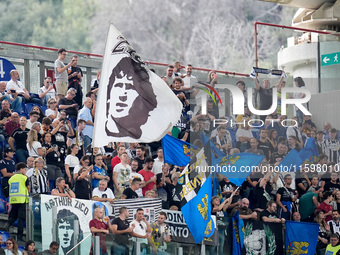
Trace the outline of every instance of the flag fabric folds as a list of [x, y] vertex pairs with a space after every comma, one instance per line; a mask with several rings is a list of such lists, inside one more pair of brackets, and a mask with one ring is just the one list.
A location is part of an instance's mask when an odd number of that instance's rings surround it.
[[285, 240], [286, 254], [289, 255], [297, 254], [314, 255], [318, 239], [319, 228], [319, 224], [314, 223], [300, 222], [290, 221], [286, 221], [286, 229]]
[[278, 169], [282, 169], [283, 171], [290, 172], [295, 171], [297, 170], [296, 166], [297, 158], [299, 154], [299, 153], [296, 149], [292, 149], [281, 161], [278, 165]]
[[148, 142], [158, 141], [176, 124], [180, 117], [182, 109], [182, 104], [162, 79], [154, 73], [149, 70], [145, 63], [118, 30], [111, 24], [109, 29], [102, 67], [99, 89], [97, 96], [96, 116], [95, 121], [93, 137], [93, 147], [105, 146], [110, 142]]
[[228, 156], [222, 157], [215, 160], [213, 159], [213, 166], [215, 166], [215, 172], [224, 175], [233, 183], [238, 186], [241, 186], [245, 179], [253, 172], [255, 168], [265, 157], [256, 154], [248, 153], [239, 153]]
[[244, 241], [244, 223], [242, 219], [240, 219], [239, 215], [239, 211], [237, 211], [232, 218], [232, 255], [241, 255]]
[[212, 179], [208, 177], [210, 173], [205, 170], [207, 166], [211, 165], [209, 142], [205, 147], [200, 150], [194, 157], [178, 179], [177, 184], [181, 186], [179, 197], [181, 198], [181, 210], [187, 225], [196, 243], [201, 242], [204, 238], [204, 236], [211, 236], [214, 231], [214, 225], [211, 216], [211, 205], [212, 183]]
[[318, 161], [319, 154], [317, 146], [314, 138], [308, 138], [307, 142], [304, 148], [303, 148], [298, 152], [297, 150], [293, 149], [284, 157], [280, 163], [279, 162], [278, 169], [279, 169], [286, 172], [289, 171], [295, 171], [300, 170], [300, 168], [306, 165], [306, 166], [310, 164], [317, 163]]
[[317, 145], [314, 138], [308, 138], [308, 139], [303, 149], [301, 149], [298, 155], [297, 162], [297, 166], [310, 164], [318, 162], [319, 153], [318, 150]]
[[162, 145], [164, 157], [164, 162], [167, 163], [179, 166], [185, 166], [189, 164], [190, 160], [190, 158], [194, 156], [193, 155], [199, 151], [199, 148], [195, 146], [167, 134], [163, 137], [162, 141]]

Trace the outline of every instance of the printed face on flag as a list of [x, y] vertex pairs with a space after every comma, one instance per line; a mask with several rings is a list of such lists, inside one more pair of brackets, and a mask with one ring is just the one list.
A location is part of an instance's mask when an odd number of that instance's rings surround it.
[[110, 142], [147, 142], [159, 141], [177, 122], [180, 117], [182, 106], [179, 100], [160, 77], [149, 70], [147, 66], [125, 38], [111, 24], [110, 26], [103, 62], [99, 90], [97, 94], [97, 99], [96, 114], [93, 137], [93, 147], [105, 146]]
[[142, 134], [140, 127], [147, 122], [150, 111], [157, 107], [156, 97], [149, 79], [148, 71], [143, 67], [141, 62], [136, 62], [129, 57], [123, 57], [112, 71], [107, 88], [107, 95], [106, 114], [107, 120], [105, 124], [105, 131], [108, 136], [117, 136], [115, 137], [130, 136], [136, 138], [140, 138]]
[[134, 86], [132, 76], [127, 76], [122, 70], [117, 78], [117, 75], [110, 92], [108, 89], [108, 106], [109, 116], [113, 118], [119, 118], [127, 116], [135, 100], [139, 96]]

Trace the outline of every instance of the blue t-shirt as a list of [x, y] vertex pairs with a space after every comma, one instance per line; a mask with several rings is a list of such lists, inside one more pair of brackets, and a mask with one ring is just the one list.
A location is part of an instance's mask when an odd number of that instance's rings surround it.
[[[93, 172], [99, 173], [98, 174], [103, 176], [107, 176], [107, 173], [105, 169], [104, 168], [100, 168], [96, 166], [93, 167]], [[92, 182], [93, 189], [99, 186], [99, 183], [100, 179], [93, 179]]]

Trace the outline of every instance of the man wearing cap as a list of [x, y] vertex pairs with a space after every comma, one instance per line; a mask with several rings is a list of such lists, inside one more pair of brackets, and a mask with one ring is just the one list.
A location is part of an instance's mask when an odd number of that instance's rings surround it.
[[8, 180], [13, 176], [16, 169], [15, 167], [15, 163], [13, 159], [14, 154], [14, 150], [11, 148], [7, 147], [4, 151], [4, 157], [0, 162], [0, 170], [2, 178], [1, 179], [1, 184], [5, 197], [9, 197], [9, 187]]

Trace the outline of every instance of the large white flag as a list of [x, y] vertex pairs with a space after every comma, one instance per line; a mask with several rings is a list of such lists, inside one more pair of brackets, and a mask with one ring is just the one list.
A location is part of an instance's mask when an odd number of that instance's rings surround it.
[[105, 146], [110, 142], [151, 142], [160, 140], [178, 121], [181, 115], [182, 105], [180, 101], [161, 78], [147, 68], [144, 62], [118, 30], [111, 24], [109, 30], [102, 67], [101, 76], [97, 100], [93, 139], [93, 147]]

